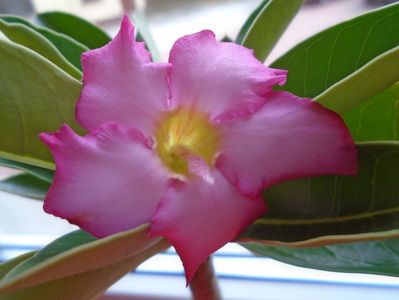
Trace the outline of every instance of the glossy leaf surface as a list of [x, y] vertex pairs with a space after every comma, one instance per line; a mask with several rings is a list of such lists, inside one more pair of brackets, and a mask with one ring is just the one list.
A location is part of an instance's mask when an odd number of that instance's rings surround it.
[[243, 39], [247, 33], [249, 29], [252, 25], [254, 21], [259, 14], [265, 6], [266, 5], [267, 5], [270, 0], [263, 0], [258, 6], [250, 15], [246, 20], [242, 26], [236, 38], [235, 43], [240, 44], [242, 44]]
[[114, 282], [125, 274], [138, 266], [142, 262], [158, 252], [166, 249], [169, 245], [165, 241], [158, 238], [148, 238], [148, 225], [144, 225], [135, 229], [98, 240], [81, 231], [71, 233], [55, 241], [42, 250], [7, 273], [0, 282], [0, 292], [2, 299], [47, 299], [51, 296], [55, 299], [90, 299], [101, 293]]
[[62, 54], [65, 58], [77, 68], [81, 70], [81, 66], [80, 59], [82, 53], [89, 50], [89, 48], [68, 36], [54, 31], [44, 27], [34, 25], [25, 19], [17, 16], [7, 15], [0, 15], [1, 19], [9, 23], [16, 23], [23, 24], [40, 33], [52, 43]]
[[0, 19], [0, 30], [6, 37], [12, 41], [28, 48], [43, 56], [66, 72], [73, 77], [80, 80], [81, 76], [81, 72], [69, 62], [68, 62], [55, 46], [39, 33], [35, 31], [27, 26], [23, 24], [15, 23], [8, 23]]
[[280, 38], [283, 33], [297, 13], [303, 4], [303, 0], [292, 0], [288, 1], [282, 0], [269, 0], [263, 5], [251, 24], [248, 28], [242, 39], [241, 44], [248, 48], [254, 49], [255, 56], [260, 60], [264, 61]]
[[300, 246], [312, 246], [368, 239], [388, 238], [399, 235], [399, 230], [391, 230], [399, 227], [399, 143], [393, 142], [391, 143], [359, 144], [358, 147], [360, 168], [357, 176], [323, 176], [291, 181], [271, 187], [265, 191], [264, 196], [268, 206], [268, 210], [263, 217], [247, 228], [240, 237], [244, 239], [252, 239], [277, 244], [291, 243]]
[[161, 249], [158, 245], [147, 248], [144, 252], [127, 259], [103, 268], [74, 275], [33, 286], [0, 296], [2, 300], [28, 300], [35, 299], [80, 300], [95, 299], [102, 294], [114, 283], [125, 275], [139, 266], [145, 260], [158, 253]]
[[343, 113], [350, 110], [356, 106], [362, 103], [366, 100], [378, 94], [399, 81], [399, 46], [380, 55], [358, 70], [331, 87], [315, 98], [315, 100], [326, 107], [339, 113]]
[[49, 183], [31, 175], [27, 174], [20, 174], [4, 179], [0, 181], [0, 190], [6, 192], [13, 194], [19, 195], [25, 197], [39, 200], [43, 200], [50, 186]]
[[81, 43], [91, 49], [98, 48], [103, 46], [108, 43], [111, 39], [108, 34], [103, 31], [102, 29], [91, 23], [75, 15], [69, 13], [58, 11], [50, 11], [38, 15], [39, 20], [46, 26], [51, 29], [58, 32], [66, 35]]
[[21, 163], [17, 161], [9, 160], [0, 158], [0, 165], [3, 166], [15, 169], [21, 170], [25, 172], [46, 182], [51, 183], [53, 179], [54, 173], [54, 171], [48, 169], [42, 168], [27, 164]]
[[277, 60], [271, 66], [289, 70], [288, 82], [283, 88], [298, 95], [312, 98], [318, 95], [334, 84], [351, 74], [378, 56], [389, 50], [398, 46], [399, 36], [399, 2], [368, 13], [330, 28], [304, 41]]
[[399, 82], [384, 91], [370, 98], [354, 108], [344, 113], [343, 116], [346, 124], [350, 130], [353, 137], [357, 142], [387, 140], [399, 140]]
[[12, 269], [24, 261], [31, 257], [36, 253], [34, 252], [30, 252], [23, 254], [10, 260], [0, 264], [0, 280]]
[[75, 103], [80, 94], [81, 83], [39, 55], [23, 47], [11, 42], [0, 40], [0, 140], [0, 157], [48, 168], [53, 168], [51, 154], [38, 137], [39, 132], [58, 130], [63, 123], [68, 123], [81, 132], [74, 119]]
[[387, 239], [389, 240], [369, 241], [311, 248], [295, 248], [280, 246], [269, 246], [253, 243], [243, 244], [243, 246], [256, 253], [262, 255], [290, 264], [302, 267], [339, 272], [362, 273], [395, 276], [399, 276], [399, 239]]

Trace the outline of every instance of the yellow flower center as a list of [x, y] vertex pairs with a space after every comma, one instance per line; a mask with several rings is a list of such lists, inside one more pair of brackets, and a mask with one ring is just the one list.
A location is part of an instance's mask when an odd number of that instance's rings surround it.
[[161, 121], [155, 137], [157, 142], [157, 151], [159, 156], [165, 165], [172, 171], [185, 176], [189, 175], [187, 156], [192, 155], [200, 157], [211, 167], [214, 163], [215, 156], [219, 148], [219, 136], [217, 131], [205, 115], [190, 109], [179, 109], [166, 114]]

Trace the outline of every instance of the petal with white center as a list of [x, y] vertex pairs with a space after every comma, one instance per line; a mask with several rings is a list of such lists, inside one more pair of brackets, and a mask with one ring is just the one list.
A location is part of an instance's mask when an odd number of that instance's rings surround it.
[[261, 108], [265, 101], [265, 95], [271, 91], [273, 85], [286, 83], [286, 71], [268, 68], [255, 58], [252, 50], [233, 43], [218, 42], [211, 31], [202, 31], [198, 33], [186, 36], [176, 41], [171, 51], [169, 61], [173, 66], [170, 76], [170, 85], [172, 106], [193, 106], [209, 115], [211, 121], [240, 118], [251, 114]]
[[161, 115], [167, 108], [168, 93], [167, 77], [171, 67], [169, 64], [151, 62], [150, 53], [144, 48], [144, 43], [136, 42], [134, 38], [134, 27], [126, 16], [122, 22], [120, 31], [114, 39], [104, 47], [86, 52], [82, 55], [83, 79], [84, 84], [76, 110], [77, 120], [84, 128], [90, 131], [107, 122], [117, 122], [122, 125], [135, 128], [139, 128], [147, 135], [153, 133], [156, 123]]
[[54, 181], [45, 199], [44, 206], [45, 211], [65, 219], [98, 237], [102, 237], [133, 228], [144, 223], [149, 222], [156, 209], [157, 204], [167, 189], [169, 174], [148, 145], [146, 138], [137, 130], [124, 128], [114, 123], [107, 123], [88, 135], [82, 137], [73, 132], [66, 124], [57, 132], [52, 134], [42, 133], [41, 138], [49, 147], [53, 154], [56, 165], [56, 169]]
[[256, 197], [262, 189], [271, 185], [285, 180], [308, 176], [314, 176], [328, 174], [354, 175], [357, 170], [357, 152], [350, 134], [340, 117], [335, 113], [308, 99], [302, 99], [286, 92], [272, 92], [267, 102], [258, 112], [248, 119], [229, 122], [220, 124], [221, 150], [217, 165], [225, 176], [244, 194], [250, 197]]
[[227, 181], [219, 171], [214, 169], [211, 173], [212, 180], [204, 180], [199, 176], [187, 182], [175, 181], [159, 204], [150, 229], [150, 235], [162, 235], [174, 246], [184, 265], [187, 282], [191, 280], [200, 264], [212, 253], [233, 239], [245, 228], [264, 213], [265, 205], [261, 198], [254, 200], [246, 198], [239, 193], [236, 188]]

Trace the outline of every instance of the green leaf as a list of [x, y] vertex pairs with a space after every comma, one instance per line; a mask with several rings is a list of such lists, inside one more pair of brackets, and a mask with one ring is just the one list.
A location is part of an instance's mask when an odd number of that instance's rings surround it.
[[36, 53], [16, 44], [0, 39], [0, 141], [0, 157], [46, 168], [53, 168], [52, 158], [48, 149], [38, 138], [39, 132], [57, 131], [64, 122], [75, 128], [78, 132], [82, 132], [74, 119], [75, 102], [80, 97], [81, 83]]
[[63, 12], [55, 11], [52, 11], [44, 13], [38, 15], [39, 20], [47, 27], [56, 31], [64, 34], [83, 44], [89, 48], [92, 49], [101, 47], [108, 43], [111, 39], [108, 34], [103, 31], [102, 29], [91, 23], [75, 15]]
[[20, 170], [25, 171], [25, 172], [42, 180], [49, 183], [52, 183], [54, 174], [54, 171], [47, 169], [42, 168], [27, 164], [22, 163], [15, 161], [0, 158], [0, 165], [3, 166]]
[[242, 244], [244, 247], [258, 254], [270, 257], [283, 262], [301, 267], [340, 272], [361, 273], [395, 276], [399, 276], [399, 239], [387, 239], [389, 240], [372, 241], [368, 241], [311, 248], [296, 248], [280, 246], [270, 246], [254, 243], [248, 243]]
[[[289, 70], [288, 83], [284, 86], [285, 90], [295, 93], [296, 95], [313, 98], [344, 78], [348, 76], [382, 54], [398, 46], [399, 36], [399, 2], [368, 13], [330, 28], [304, 41], [277, 60], [272, 66]], [[370, 83], [364, 82], [364, 88]]]
[[34, 199], [43, 200], [50, 186], [49, 183], [31, 175], [27, 174], [20, 174], [4, 179], [0, 181], [0, 190], [6, 192], [26, 197]]
[[19, 265], [8, 273], [8, 274], [0, 284], [3, 284], [4, 281], [9, 281], [13, 278], [17, 277], [38, 265], [44, 263], [48, 260], [53, 258], [75, 248], [80, 247], [87, 244], [95, 242], [97, 239], [93, 236], [86, 232], [82, 230], [76, 230], [61, 237], [57, 239], [49, 244], [44, 248], [36, 253], [32, 258]]
[[399, 141], [389, 143], [363, 143], [358, 145], [359, 169], [357, 176], [324, 176], [286, 182], [267, 189], [264, 194], [268, 208], [267, 213], [246, 229], [241, 236], [241, 240], [253, 240], [276, 244], [287, 244], [301, 246], [312, 246], [362, 240], [387, 238], [399, 236], [399, 230], [392, 230], [399, 227]]
[[339, 113], [345, 112], [373, 96], [378, 94], [399, 81], [399, 47], [396, 47], [377, 57], [364, 66], [331, 87], [315, 98], [316, 101], [322, 104], [326, 107]]
[[31, 257], [36, 253], [34, 252], [29, 252], [12, 259], [1, 264], [0, 265], [0, 280], [11, 270], [24, 261]]
[[371, 98], [352, 109], [343, 113], [343, 117], [347, 126], [350, 130], [353, 137], [357, 142], [387, 140], [399, 140], [399, 82], [391, 87]]
[[8, 23], [0, 19], [0, 31], [9, 39], [14, 42], [31, 49], [49, 60], [69, 74], [76, 79], [80, 80], [81, 76], [81, 72], [69, 62], [68, 62], [55, 46], [39, 33], [30, 28], [25, 25], [16, 23]]
[[106, 267], [86, 272], [47, 282], [23, 289], [1, 296], [1, 300], [28, 300], [37, 299], [80, 300], [95, 299], [106, 291], [110, 286], [132, 270], [138, 267], [145, 260], [158, 253], [161, 250], [155, 246], [149, 248], [144, 252], [136, 255], [130, 258]]
[[254, 17], [254, 19], [251, 25], [247, 24], [248, 28], [242, 39], [241, 45], [254, 50], [255, 55], [259, 60], [264, 61], [284, 32], [301, 7], [304, 1], [302, 0], [293, 0], [289, 1], [281, 0], [268, 0], [263, 3], [259, 12], [255, 18], [252, 14], [249, 18], [250, 19]]
[[[69, 36], [92, 49], [101, 47], [111, 41], [111, 37], [100, 28], [93, 24], [75, 15], [63, 12], [53, 11], [40, 14], [38, 16], [39, 20], [49, 28]], [[144, 15], [137, 12], [131, 16], [136, 27], [137, 31], [137, 40], [145, 42], [147, 48], [151, 53], [153, 60], [158, 61], [160, 60], [160, 54], [149, 28]]]
[[132, 15], [132, 17], [133, 21], [137, 29], [137, 38], [135, 38], [139, 41], [145, 42], [146, 47], [150, 52], [153, 60], [155, 61], [159, 61], [161, 57], [160, 54], [159, 50], [154, 40], [146, 20], [145, 16], [137, 12]]
[[250, 15], [244, 23], [239, 32], [236, 38], [235, 43], [240, 44], [242, 44], [242, 42], [249, 29], [252, 25], [254, 21], [259, 14], [262, 10], [269, 2], [271, 0], [265, 0], [261, 2], [261, 3]]
[[44, 27], [36, 26], [31, 23], [25, 19], [20, 17], [9, 15], [0, 15], [0, 18], [8, 23], [16, 23], [25, 25], [36, 31], [41, 34], [51, 42], [62, 54], [65, 58], [77, 68], [81, 71], [81, 65], [80, 60], [81, 54], [89, 49], [89, 48], [66, 35], [59, 33]]
[[98, 240], [81, 231], [71, 233], [55, 241], [42, 250], [7, 273], [0, 282], [0, 291], [1, 299], [16, 299], [20, 300], [29, 299], [65, 299], [84, 300], [91, 299], [104, 291], [118, 279], [155, 254], [168, 248], [169, 244], [164, 240], [148, 237], [148, 225], [144, 225], [135, 229]]

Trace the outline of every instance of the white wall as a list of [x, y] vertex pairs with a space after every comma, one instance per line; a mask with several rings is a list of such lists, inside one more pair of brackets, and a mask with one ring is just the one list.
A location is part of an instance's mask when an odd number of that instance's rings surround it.
[[103, 21], [109, 19], [117, 18], [123, 14], [123, 9], [121, 1], [115, 0], [100, 0], [88, 2], [86, 4], [84, 0], [32, 0], [36, 11], [41, 12], [52, 10], [60, 10], [70, 12], [92, 21]]

